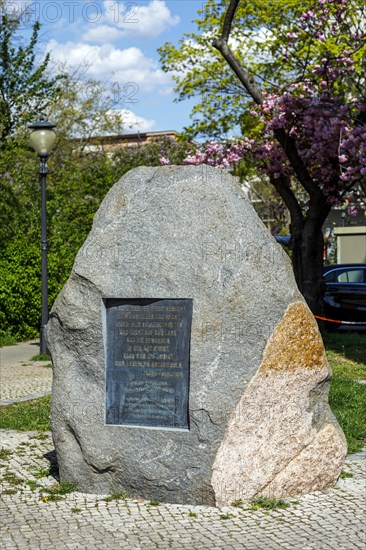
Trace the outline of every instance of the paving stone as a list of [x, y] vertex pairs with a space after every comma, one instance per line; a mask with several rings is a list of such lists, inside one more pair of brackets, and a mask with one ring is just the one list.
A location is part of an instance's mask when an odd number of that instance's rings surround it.
[[0, 348], [0, 378], [1, 382], [0, 391], [0, 405], [9, 404], [15, 402], [43, 396], [51, 393], [52, 379], [52, 368], [47, 367], [51, 361], [44, 361], [36, 362], [30, 361], [31, 357], [39, 353], [39, 346], [30, 344], [21, 344], [4, 348]]
[[[43, 502], [44, 488], [54, 485], [54, 477], [36, 479], [33, 473], [49, 467], [49, 461], [43, 456], [53, 450], [51, 435], [47, 435], [45, 440], [33, 440], [35, 434], [6, 431], [0, 431], [1, 447], [14, 451], [12, 455], [2, 462], [2, 472], [7, 470], [24, 479], [23, 484], [15, 486], [16, 494], [1, 494], [2, 549], [6, 550], [35, 548], [85, 550], [93, 548], [113, 550], [121, 549], [148, 550], [171, 548], [179, 550], [231, 550], [235, 549], [254, 550], [288, 549], [317, 550], [365, 550], [365, 525], [364, 520], [366, 471], [359, 461], [364, 460], [365, 453], [357, 454], [357, 460], [347, 460], [347, 470], [354, 476], [340, 481], [341, 490], [336, 488], [326, 493], [318, 493], [297, 499], [300, 504], [292, 504], [290, 508], [265, 511], [226, 507], [222, 509], [200, 506], [187, 506], [163, 504], [157, 507], [150, 507], [147, 502], [125, 501], [121, 500], [108, 502], [102, 500], [106, 495], [89, 495], [75, 492], [56, 502]], [[27, 480], [37, 481], [41, 486], [33, 490], [25, 484]], [[15, 487], [10, 483], [2, 481], [2, 491]], [[37, 443], [38, 453], [23, 443]], [[219, 517], [226, 514], [234, 514], [232, 518], [224, 520]], [[22, 456], [16, 454], [22, 447], [26, 453]], [[72, 512], [74, 508], [82, 510], [78, 513]], [[189, 512], [196, 513], [196, 517], [189, 516]]]

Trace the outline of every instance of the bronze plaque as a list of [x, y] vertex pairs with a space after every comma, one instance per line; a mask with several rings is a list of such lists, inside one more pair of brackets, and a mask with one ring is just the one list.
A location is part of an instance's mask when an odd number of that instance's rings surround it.
[[105, 303], [106, 307], [106, 423], [116, 425], [129, 425], [168, 428], [188, 428], [189, 361], [190, 357], [190, 338], [192, 315], [192, 299], [107, 299]]

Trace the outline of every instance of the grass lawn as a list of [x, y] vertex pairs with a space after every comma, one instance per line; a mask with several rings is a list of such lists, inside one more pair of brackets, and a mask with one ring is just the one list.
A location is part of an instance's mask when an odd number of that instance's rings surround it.
[[12, 336], [9, 331], [6, 331], [0, 330], [0, 347], [15, 345], [17, 344], [16, 338]]
[[333, 372], [333, 379], [330, 390], [329, 400], [331, 408], [343, 430], [346, 436], [349, 453], [358, 452], [366, 443], [366, 384], [360, 384], [358, 380], [366, 380], [366, 335], [347, 333], [329, 333], [324, 335], [324, 340], [327, 352], [327, 356]]
[[[346, 333], [329, 333], [324, 336], [328, 359], [333, 371], [333, 379], [329, 397], [330, 405], [347, 438], [348, 448], [349, 453], [359, 452], [366, 443], [366, 384], [360, 384], [357, 380], [366, 380], [366, 335]], [[41, 431], [50, 430], [49, 411], [50, 398], [46, 397], [41, 399], [0, 407], [0, 428], [30, 431]]]
[[50, 396], [46, 397], [30, 401], [20, 402], [15, 404], [2, 406], [0, 408], [0, 428], [5, 429], [11, 429], [25, 431], [50, 431]]

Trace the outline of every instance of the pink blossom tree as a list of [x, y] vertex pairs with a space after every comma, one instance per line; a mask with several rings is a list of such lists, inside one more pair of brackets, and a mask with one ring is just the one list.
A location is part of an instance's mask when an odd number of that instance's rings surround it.
[[[260, 85], [260, 81], [247, 67], [230, 46], [230, 35], [240, 0], [229, 0], [220, 37], [214, 39], [213, 45], [221, 54], [240, 82], [246, 95], [254, 102], [249, 115], [257, 121], [256, 135], [239, 139], [227, 146], [217, 143], [209, 143], [199, 152], [186, 158], [185, 162], [194, 164], [203, 163], [224, 167], [230, 166], [244, 158], [249, 158], [268, 178], [290, 212], [294, 272], [300, 290], [314, 314], [322, 314], [323, 279], [322, 272], [324, 242], [322, 226], [332, 206], [343, 202], [345, 197], [358, 186], [365, 189], [366, 175], [366, 97], [364, 68], [366, 51], [365, 38], [366, 19], [362, 4], [359, 15], [364, 24], [355, 25], [352, 20], [349, 0], [316, 0], [305, 10], [287, 33], [281, 51], [273, 47], [282, 64], [298, 63], [295, 71], [294, 64], [285, 85], [279, 81], [268, 88]], [[300, 184], [309, 199], [304, 209], [294, 191], [294, 184]]]

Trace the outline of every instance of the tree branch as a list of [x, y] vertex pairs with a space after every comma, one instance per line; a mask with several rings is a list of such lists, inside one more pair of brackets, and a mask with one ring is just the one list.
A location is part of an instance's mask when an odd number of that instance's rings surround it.
[[286, 133], [283, 129], [279, 128], [274, 130], [274, 134], [288, 158], [293, 169], [299, 181], [311, 197], [319, 193], [319, 188], [314, 182], [305, 165], [298, 153], [295, 140]]
[[275, 188], [283, 200], [290, 213], [291, 219], [291, 224], [295, 233], [300, 233], [302, 229], [304, 221], [303, 215], [299, 204], [294, 193], [282, 177], [276, 179], [271, 175], [270, 180], [272, 184]]
[[221, 38], [223, 41], [228, 42], [229, 37], [231, 30], [233, 20], [240, 1], [241, 0], [232, 0], [230, 3], [226, 13], [222, 29], [222, 33]]
[[222, 55], [239, 79], [247, 91], [256, 103], [260, 106], [263, 102], [263, 96], [260, 90], [256, 84], [254, 78], [249, 75], [248, 71], [244, 68], [240, 62], [235, 56], [229, 47], [228, 42], [233, 20], [240, 0], [231, 0], [227, 10], [222, 29], [222, 32], [220, 37], [213, 40], [212, 44]]

